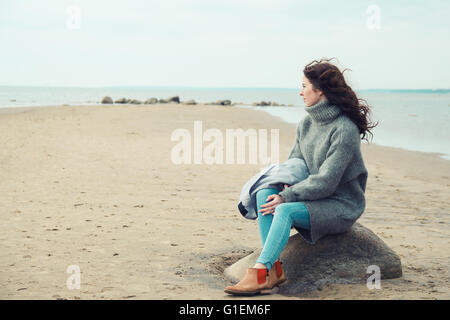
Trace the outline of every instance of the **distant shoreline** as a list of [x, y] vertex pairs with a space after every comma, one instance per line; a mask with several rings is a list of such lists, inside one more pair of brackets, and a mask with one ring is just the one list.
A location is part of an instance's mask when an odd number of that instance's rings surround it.
[[[299, 88], [271, 87], [211, 87], [189, 86], [143, 86], [139, 85], [133, 86], [92, 86], [88, 87], [84, 86], [45, 86], [23, 85], [0, 85], [0, 89], [3, 88], [47, 88], [70, 89], [134, 89], [132, 88], [141, 89], [168, 89], [173, 90], [179, 89], [186, 90], [184, 89], [193, 90], [299, 90]], [[417, 89], [387, 88], [370, 88], [366, 89], [355, 89], [355, 92], [371, 92], [394, 93], [450, 93], [450, 88], [423, 88]]]

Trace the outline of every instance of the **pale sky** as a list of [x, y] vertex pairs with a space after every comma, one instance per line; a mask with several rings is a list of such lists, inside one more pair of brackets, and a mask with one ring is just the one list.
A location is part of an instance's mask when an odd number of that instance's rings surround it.
[[65, 86], [133, 86], [251, 87], [298, 88], [304, 64], [322, 57], [338, 57], [340, 68], [351, 68], [346, 78], [355, 89], [382, 88], [416, 89], [421, 88], [450, 88], [450, 18], [450, 1], [374, 1], [357, 0], [347, 1], [295, 0], [179, 0], [0, 0], [0, 85]]

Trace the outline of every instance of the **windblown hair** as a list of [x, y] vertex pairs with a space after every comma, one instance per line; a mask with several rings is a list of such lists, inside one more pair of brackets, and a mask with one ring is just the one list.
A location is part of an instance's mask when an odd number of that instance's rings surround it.
[[330, 59], [322, 59], [318, 61], [316, 59], [304, 67], [303, 72], [305, 76], [311, 83], [315, 89], [321, 90], [329, 102], [339, 107], [345, 115], [347, 115], [358, 127], [361, 135], [361, 139], [369, 142], [367, 136], [369, 133], [372, 139], [373, 135], [370, 129], [373, 129], [378, 123], [372, 123], [369, 118], [370, 113], [370, 108], [366, 101], [357, 97], [355, 93], [350, 86], [347, 85], [343, 74], [347, 69], [343, 70], [342, 72], [334, 65], [330, 63]]

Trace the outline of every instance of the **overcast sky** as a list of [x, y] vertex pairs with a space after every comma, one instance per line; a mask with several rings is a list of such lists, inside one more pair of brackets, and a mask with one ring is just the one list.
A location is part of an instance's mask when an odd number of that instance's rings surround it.
[[272, 87], [297, 88], [301, 79], [301, 70], [309, 61], [323, 57], [337, 57], [341, 68], [351, 68], [347, 76], [350, 83], [355, 89], [384, 88], [416, 89], [421, 88], [450, 88], [449, 58], [450, 54], [450, 1], [387, 1], [253, 0], [69, 0], [0, 0], [0, 85], [69, 86], [109, 86], [113, 85], [223, 87]]

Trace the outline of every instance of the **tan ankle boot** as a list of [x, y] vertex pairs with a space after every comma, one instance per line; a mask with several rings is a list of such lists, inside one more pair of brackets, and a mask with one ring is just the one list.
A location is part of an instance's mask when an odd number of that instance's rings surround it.
[[279, 261], [276, 261], [273, 266], [269, 272], [268, 280], [271, 287], [274, 287], [286, 281], [287, 280], [281, 266], [283, 264]]
[[233, 286], [227, 286], [224, 291], [227, 293], [237, 295], [249, 295], [266, 294], [270, 294], [273, 287], [270, 284], [268, 280], [268, 274], [267, 269], [248, 268], [244, 277], [239, 283]]

